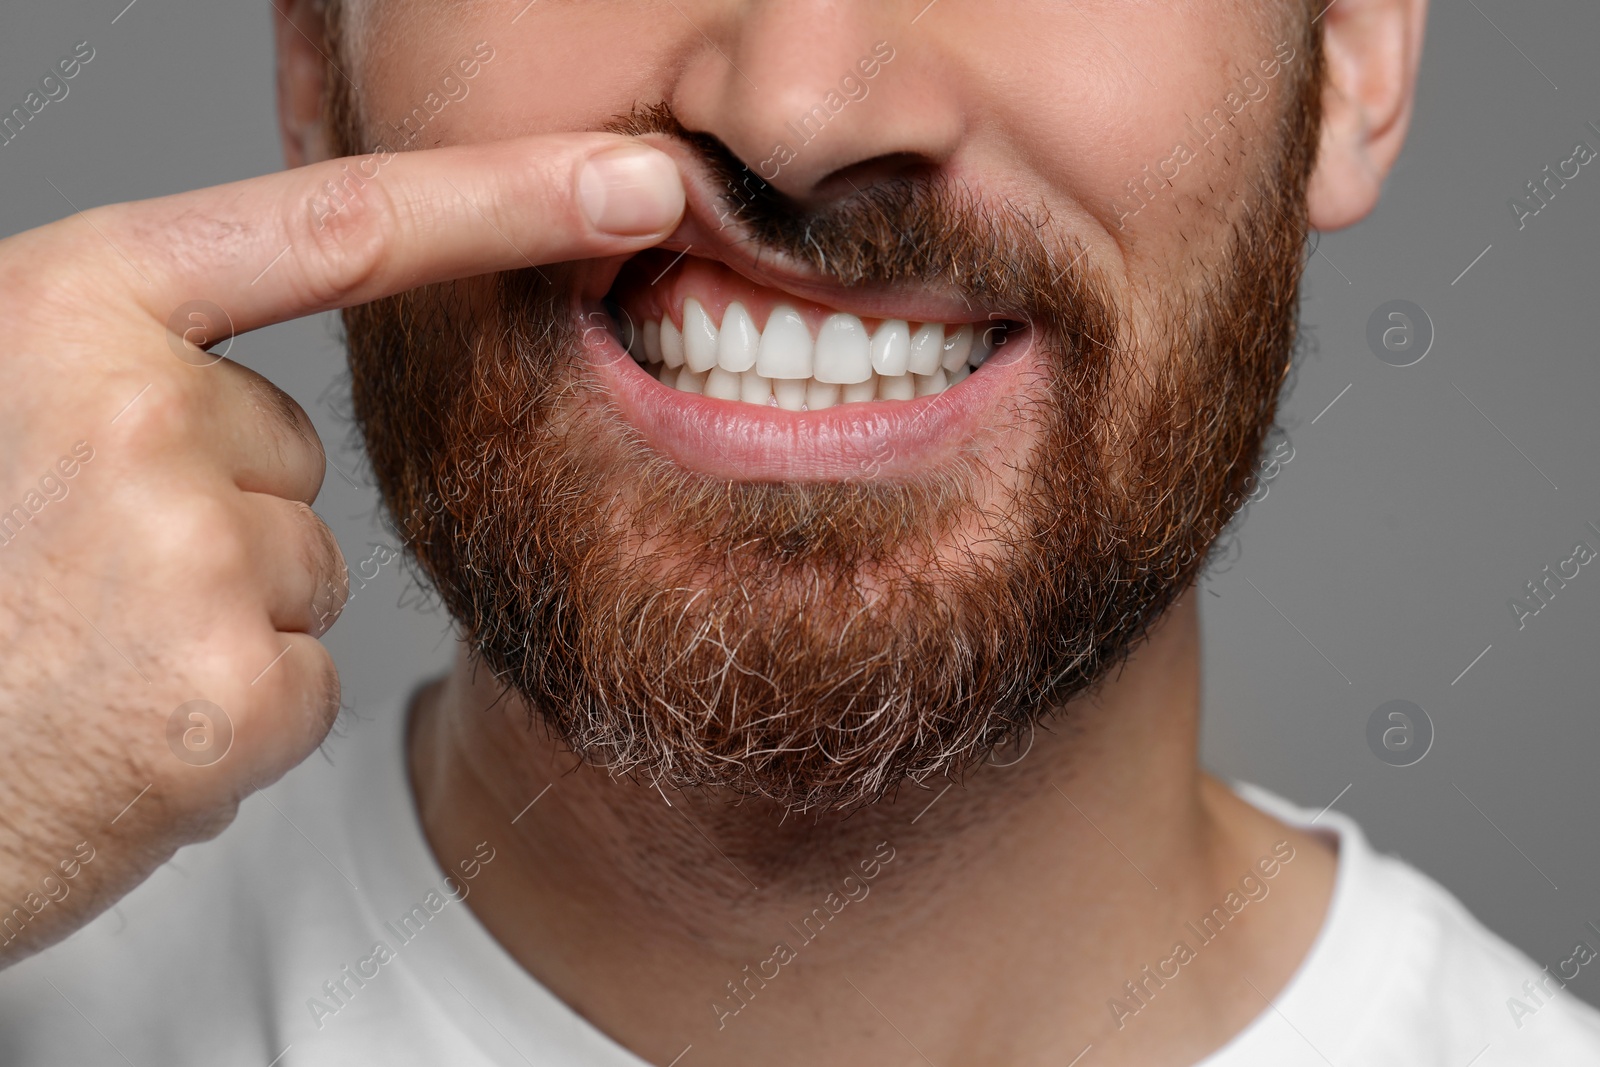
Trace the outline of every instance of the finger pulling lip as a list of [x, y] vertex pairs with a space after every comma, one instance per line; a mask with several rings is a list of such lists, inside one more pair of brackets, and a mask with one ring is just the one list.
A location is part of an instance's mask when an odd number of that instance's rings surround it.
[[[866, 317], [955, 322], [1028, 318], [1026, 308], [981, 305], [952, 285], [936, 282], [894, 284], [869, 282], [845, 286], [812, 263], [784, 254], [758, 241], [743, 218], [738, 195], [730, 196], [694, 151], [675, 138], [655, 133], [640, 138], [676, 159], [684, 176], [687, 209], [678, 228], [655, 248], [663, 252], [713, 260], [757, 286], [783, 291], [803, 300]], [[586, 299], [599, 299], [615, 280], [627, 256], [595, 261], [586, 275], [583, 294]]]
[[[717, 185], [672, 138], [663, 138], [657, 146], [683, 159], [688, 208], [680, 229], [651, 251], [583, 264], [576, 289], [583, 357], [616, 414], [648, 445], [686, 469], [729, 481], [830, 481], [916, 477], [1016, 424], [1018, 400], [1036, 387], [1041, 358], [1026, 311], [976, 304], [967, 294], [944, 284], [844, 283], [752, 239], [742, 219], [720, 211]], [[802, 404], [799, 382], [808, 382]]]
[[959, 384], [935, 395], [914, 399], [843, 404], [818, 411], [791, 411], [683, 392], [660, 382], [634, 360], [609, 330], [595, 330], [594, 310], [583, 311], [584, 359], [619, 416], [651, 447], [686, 469], [729, 481], [832, 481], [914, 477], [970, 448], [982, 435], [1003, 429], [1008, 402], [1028, 389], [1031, 376], [1040, 368], [1031, 330], [1015, 333], [1001, 350]]

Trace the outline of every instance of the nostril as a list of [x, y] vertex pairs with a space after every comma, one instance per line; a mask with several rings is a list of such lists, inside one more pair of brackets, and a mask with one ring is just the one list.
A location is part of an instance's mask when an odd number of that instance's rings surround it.
[[874, 185], [896, 181], [927, 181], [933, 177], [938, 169], [936, 163], [915, 152], [899, 151], [883, 154], [839, 168], [817, 182], [807, 200], [815, 202], [835, 201], [860, 193]]

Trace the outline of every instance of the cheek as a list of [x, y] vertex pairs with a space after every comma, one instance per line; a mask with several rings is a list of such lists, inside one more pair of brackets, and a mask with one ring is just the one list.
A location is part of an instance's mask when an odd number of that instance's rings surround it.
[[997, 136], [974, 170], [1015, 169], [1019, 160], [1047, 191], [1053, 214], [1067, 224], [1106, 232], [1117, 244], [1150, 247], [1151, 255], [1197, 217], [1191, 207], [1196, 197], [1214, 198], [1216, 189], [1249, 189], [1228, 161], [1241, 158], [1240, 147], [1264, 135], [1267, 121], [1282, 104], [1279, 92], [1235, 115], [1226, 102], [1244, 75], [1272, 54], [1278, 38], [1251, 25], [1227, 4], [1201, 2], [1166, 4], [1081, 2], [1076, 5], [1049, 5], [1027, 13], [1029, 47], [994, 72], [986, 92], [995, 111]]
[[[371, 4], [361, 40], [371, 44], [359, 82], [370, 122], [394, 121], [419, 104], [427, 92], [439, 90], [442, 74], [484, 41], [494, 53], [467, 85], [471, 92], [436, 116], [428, 126], [429, 144], [464, 144], [539, 133], [594, 129], [636, 105], [669, 97], [672, 87], [667, 69], [670, 57], [704, 38], [666, 7], [666, 17], [652, 7], [637, 13], [611, 5], [566, 4], [537, 0], [512, 24], [505, 3], [440, 4], [433, 0]], [[526, 0], [513, 0], [508, 8], [514, 15]]]

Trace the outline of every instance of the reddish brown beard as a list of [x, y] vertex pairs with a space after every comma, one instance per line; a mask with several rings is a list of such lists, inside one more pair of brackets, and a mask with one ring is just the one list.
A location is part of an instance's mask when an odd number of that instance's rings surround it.
[[[922, 281], [957, 285], [977, 303], [1028, 307], [1037, 343], [1052, 355], [1046, 379], [1007, 432], [1029, 443], [1026, 462], [1001, 468], [980, 448], [915, 480], [769, 484], [715, 481], [677, 466], [634, 437], [584, 370], [567, 273], [549, 268], [415, 292], [346, 312], [355, 410], [386, 505], [417, 564], [463, 629], [473, 651], [578, 756], [616, 772], [680, 787], [720, 787], [798, 807], [848, 807], [879, 798], [903, 780], [961, 771], [1090, 689], [1121, 661], [1196, 575], [1269, 431], [1294, 339], [1296, 296], [1304, 249], [1304, 189], [1316, 141], [1321, 52], [1309, 30], [1298, 95], [1284, 117], [1280, 158], [1250, 185], [1260, 193], [1227, 232], [1215, 269], [1171, 287], [1157, 338], [1135, 341], [1124, 309], [1093, 265], [1060, 269], [1077, 251], [1042, 242], [1037, 221], [1009, 207], [990, 208], [936, 181], [889, 182], [803, 217], [773, 202], [740, 204], [760, 240], [828, 268], [843, 281]], [[677, 128], [662, 108], [631, 115], [625, 128], [673, 131], [715, 156], [718, 147]], [[360, 146], [348, 98], [332, 108], [349, 150]]]

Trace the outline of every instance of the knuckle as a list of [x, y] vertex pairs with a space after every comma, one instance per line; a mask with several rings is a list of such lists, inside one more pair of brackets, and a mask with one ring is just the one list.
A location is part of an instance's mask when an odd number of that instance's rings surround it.
[[285, 661], [294, 655], [293, 643], [284, 635], [258, 620], [248, 636], [240, 636], [225, 653], [225, 669], [235, 684], [243, 686], [246, 693], [271, 695], [280, 690], [285, 681], [293, 672], [293, 665], [286, 666]]
[[342, 685], [336, 664], [330, 652], [319, 642], [311, 642], [318, 656], [317, 671], [312, 689], [308, 696], [311, 725], [314, 735], [314, 743], [321, 743], [332, 728], [342, 705]]
[[118, 372], [104, 378], [99, 388], [105, 391], [107, 405], [117, 413], [104, 432], [115, 452], [135, 465], [147, 465], [179, 449], [188, 450], [195, 440], [206, 433], [208, 379], [175, 372], [173, 368], [164, 368], [165, 372], [126, 373]]
[[[14, 277], [28, 291], [39, 293], [66, 291], [81, 299], [86, 295], [86, 271], [99, 267], [115, 252], [101, 235], [116, 230], [123, 225], [122, 217], [115, 206], [91, 208], [8, 239], [3, 248], [8, 253], [1, 258], [8, 283]], [[96, 283], [114, 278], [114, 271], [106, 271], [106, 278], [95, 278]]]
[[301, 440], [320, 449], [321, 441], [307, 412], [291, 395], [263, 376], [253, 375], [252, 380], [252, 390], [258, 409], [290, 427]]
[[331, 654], [320, 641], [308, 635], [278, 635], [274, 655], [283, 657], [253, 688], [261, 691], [257, 699], [277, 725], [290, 749], [298, 753], [307, 752], [325, 738], [340, 710], [341, 685], [336, 665]]
[[304, 253], [295, 256], [303, 296], [308, 303], [330, 308], [344, 305], [353, 296], [367, 290], [383, 268], [391, 231], [401, 220], [397, 209], [380, 180], [365, 181], [358, 186], [346, 181], [343, 185], [326, 178], [306, 196], [303, 209], [290, 209], [289, 218], [301, 220], [291, 227], [290, 243]]
[[281, 703], [285, 688], [295, 671], [295, 653], [289, 635], [279, 633], [261, 618], [236, 618], [214, 621], [208, 641], [192, 650], [186, 662], [187, 671], [195, 680], [204, 682], [200, 689], [230, 716], [233, 729], [238, 730], [256, 719], [261, 710]]
[[[104, 256], [116, 254], [79, 218], [69, 218], [0, 241], [0, 311], [6, 322], [9, 341], [30, 339], [61, 351], [73, 351], [73, 345], [63, 343], [63, 323], [71, 325], [73, 333], [91, 334], [94, 330], [120, 327], [119, 314], [139, 304], [126, 278], [116, 270], [128, 271], [124, 263], [104, 263]], [[97, 215], [106, 209], [93, 209], [85, 215]]]
[[198, 495], [160, 510], [154, 539], [176, 566], [215, 576], [235, 576], [247, 570], [251, 565], [248, 541], [240, 522], [228, 507], [214, 496]]
[[310, 506], [296, 501], [294, 509], [303, 528], [304, 562], [315, 583], [311, 606], [313, 636], [319, 636], [330, 628], [340, 615], [349, 598], [349, 572], [344, 556], [332, 531]]
[[[510, 173], [506, 196], [492, 200], [497, 209], [513, 212], [524, 209], [524, 205], [535, 205], [539, 218], [562, 225], [574, 234], [587, 234], [592, 226], [577, 197], [572, 194], [578, 160], [564, 152], [556, 152], [541, 160], [538, 166], [520, 168]], [[496, 224], [514, 228], [515, 219], [497, 219]]]
[[215, 839], [234, 822], [238, 812], [239, 800], [235, 797], [229, 797], [214, 803], [191, 815], [187, 821], [187, 832], [185, 836], [188, 841], [199, 843]]
[[72, 278], [75, 268], [70, 255], [63, 246], [66, 242], [52, 242], [38, 234], [30, 232], [0, 242], [0, 293], [4, 294], [8, 316], [25, 313], [36, 301], [38, 296], [60, 291], [74, 283]]
[[289, 394], [265, 377], [240, 367], [245, 376], [245, 394], [257, 417], [276, 429], [266, 435], [271, 449], [275, 449], [277, 464], [295, 474], [293, 492], [307, 500], [314, 499], [320, 491], [326, 474], [325, 452], [320, 436], [305, 409]]
[[333, 576], [345, 573], [345, 566], [343, 554], [331, 529], [309, 504], [295, 500], [292, 504], [295, 515], [304, 528], [305, 540], [308, 553], [307, 564], [319, 575]]

